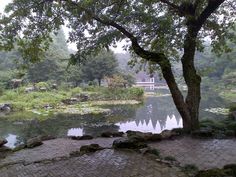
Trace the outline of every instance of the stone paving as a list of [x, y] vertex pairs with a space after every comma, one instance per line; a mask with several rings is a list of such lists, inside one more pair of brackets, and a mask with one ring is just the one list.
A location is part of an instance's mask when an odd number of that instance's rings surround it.
[[[110, 149], [109, 148], [114, 139], [103, 139], [99, 139], [84, 141], [75, 141], [67, 139], [60, 139], [45, 141], [43, 145], [32, 149], [28, 149], [17, 152], [0, 161], [0, 176], [3, 177], [185, 177], [186, 175], [181, 172], [179, 168], [156, 162], [155, 159], [151, 158], [148, 156], [139, 154], [133, 151], [123, 150], [121, 151]], [[108, 149], [98, 151], [94, 153], [76, 157], [69, 157], [69, 153], [78, 150], [81, 145], [94, 143], [98, 143], [104, 147], [108, 147]]]
[[[33, 149], [25, 149], [14, 153], [0, 160], [0, 177], [185, 177], [186, 175], [181, 172], [179, 168], [162, 163], [149, 156], [140, 154], [134, 151], [122, 150], [114, 150], [110, 148], [115, 138], [98, 138], [98, 139], [79, 141], [67, 139], [59, 139], [44, 141], [44, 144]], [[201, 169], [206, 169], [216, 167], [220, 167], [230, 163], [236, 163], [236, 139], [225, 139], [221, 140], [211, 139], [193, 139], [189, 137], [180, 137], [174, 140], [164, 140], [160, 142], [150, 143], [149, 146], [160, 150], [162, 156], [174, 156], [181, 165], [190, 164], [194, 164]], [[70, 152], [78, 151], [82, 145], [87, 145], [92, 143], [96, 143], [103, 147], [106, 147], [106, 149], [93, 153], [75, 157], [69, 157]]]
[[152, 147], [157, 149], [161, 151], [162, 156], [174, 156], [177, 161], [181, 163], [181, 165], [192, 164], [196, 165], [200, 169], [220, 168], [227, 164], [236, 163], [236, 139], [194, 139], [190, 137], [180, 137], [174, 140], [167, 140], [156, 143], [148, 144]]
[[102, 147], [111, 148], [113, 141], [117, 138], [100, 138], [89, 140], [80, 141], [76, 140], [67, 139], [61, 138], [57, 138], [59, 139], [48, 140], [50, 141], [44, 141], [42, 146], [39, 146], [32, 149], [24, 149], [11, 155], [4, 159], [0, 161], [0, 167], [7, 164], [22, 162], [25, 164], [29, 164], [35, 162], [44, 160], [48, 160], [57, 159], [63, 157], [69, 157], [70, 152], [79, 151], [80, 147], [84, 145], [88, 145], [94, 143], [94, 144], [98, 144]]

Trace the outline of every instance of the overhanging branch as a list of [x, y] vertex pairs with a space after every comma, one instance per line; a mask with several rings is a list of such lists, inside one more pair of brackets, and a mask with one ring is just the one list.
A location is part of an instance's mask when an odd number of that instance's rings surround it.
[[206, 7], [199, 16], [196, 21], [196, 22], [198, 29], [199, 30], [213, 12], [219, 8], [219, 6], [226, 0], [208, 0], [208, 5]]
[[159, 1], [165, 4], [169, 6], [167, 7], [169, 7], [175, 10], [179, 11], [180, 9], [178, 5], [174, 5], [176, 4], [169, 2], [171, 1], [165, 0], [161, 0]]

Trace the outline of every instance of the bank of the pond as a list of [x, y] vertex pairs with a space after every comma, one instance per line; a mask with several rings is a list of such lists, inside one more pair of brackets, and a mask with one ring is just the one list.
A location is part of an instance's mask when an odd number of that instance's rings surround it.
[[113, 89], [105, 87], [94, 87], [78, 88], [55, 90], [49, 90], [43, 91], [37, 90], [26, 92], [26, 88], [22, 87], [17, 89], [11, 90], [6, 90], [0, 97], [0, 102], [2, 106], [2, 113], [7, 113], [11, 112], [15, 113], [22, 112], [32, 112], [36, 114], [46, 116], [51, 114], [60, 113], [83, 114], [93, 114], [106, 113], [110, 110], [104, 107], [104, 105], [115, 105], [134, 104], [138, 104], [142, 102], [144, 93], [143, 89], [137, 88], [119, 88]]

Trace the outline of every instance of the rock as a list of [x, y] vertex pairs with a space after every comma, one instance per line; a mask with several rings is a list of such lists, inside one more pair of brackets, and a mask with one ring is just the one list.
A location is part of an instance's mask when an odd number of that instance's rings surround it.
[[153, 134], [151, 133], [145, 133], [137, 131], [130, 131], [130, 130], [126, 132], [128, 137], [134, 137], [132, 138], [136, 137], [135, 138], [140, 140], [138, 141], [149, 141]]
[[9, 142], [5, 139], [1, 140], [0, 141], [0, 147], [1, 147], [7, 143]]
[[79, 140], [88, 140], [93, 139], [93, 136], [89, 135], [84, 135], [80, 137]]
[[12, 151], [10, 148], [3, 146], [1, 147], [0, 148], [0, 154], [3, 153]]
[[104, 148], [100, 146], [97, 144], [89, 144], [91, 145], [87, 145], [81, 146], [80, 150], [80, 154], [82, 155], [87, 153], [96, 152], [96, 151], [104, 149]]
[[12, 89], [14, 89], [20, 87], [22, 83], [22, 79], [13, 79], [10, 81], [10, 85]]
[[79, 94], [77, 94], [73, 97], [75, 97], [81, 102], [83, 102], [88, 101], [89, 97], [87, 94], [81, 93]]
[[28, 148], [33, 148], [39, 146], [43, 144], [41, 139], [38, 137], [34, 137], [36, 138], [32, 138], [28, 140], [27, 141], [26, 145], [27, 147]]
[[11, 104], [7, 103], [2, 103], [4, 104], [0, 104], [0, 112], [7, 112], [7, 113], [11, 111], [11, 106], [12, 108]]
[[191, 135], [195, 137], [199, 137], [206, 138], [214, 136], [213, 135], [213, 130], [209, 128], [201, 128], [203, 129], [196, 130], [191, 132]]
[[53, 83], [51, 88], [57, 90], [58, 89], [58, 85], [54, 83], [54, 85]]
[[45, 87], [40, 87], [39, 90], [41, 92], [46, 92], [47, 90], [47, 88]]
[[172, 137], [179, 135], [175, 132], [170, 130], [165, 130], [161, 132], [162, 139], [167, 139], [174, 138]]
[[120, 148], [135, 149], [139, 149], [147, 147], [147, 144], [143, 142], [138, 141], [136, 138], [132, 138], [125, 137], [121, 138], [114, 140], [113, 145], [114, 148]]
[[230, 170], [232, 175], [236, 176], [236, 164], [227, 164], [229, 165], [225, 165], [224, 168], [226, 170]]
[[227, 130], [223, 133], [227, 136], [230, 137], [236, 136], [235, 131], [233, 130]]
[[76, 98], [70, 98], [68, 99], [61, 100], [63, 101], [61, 102], [67, 105], [72, 105], [77, 103], [80, 101]]
[[178, 135], [180, 135], [185, 134], [185, 130], [182, 128], [175, 128], [171, 130], [173, 132], [177, 134]]
[[49, 140], [56, 139], [56, 137], [51, 135], [38, 135], [40, 136], [36, 137], [42, 141], [46, 141]]
[[70, 138], [73, 140], [88, 140], [93, 139], [93, 136], [89, 135], [85, 135], [81, 136], [71, 136]]
[[52, 109], [54, 107], [49, 104], [46, 104], [42, 107], [45, 109]]
[[125, 134], [122, 132], [111, 132], [107, 131], [109, 132], [103, 132], [101, 135], [101, 137], [108, 137], [106, 138], [113, 137], [121, 137]]
[[156, 156], [160, 157], [160, 152], [156, 149], [152, 149], [154, 148], [146, 147], [148, 148], [139, 149], [139, 152], [142, 154], [148, 154], [146, 153], [151, 154], [152, 154]]
[[27, 147], [25, 144], [20, 144], [22, 145], [19, 145], [12, 150], [15, 152], [21, 150]]
[[130, 137], [135, 138], [140, 141], [158, 141], [162, 140], [162, 138], [161, 134], [144, 133], [143, 132], [135, 131], [130, 131], [130, 130], [126, 132], [128, 137]]
[[226, 171], [221, 169], [215, 168], [216, 169], [203, 170], [199, 171], [197, 175], [194, 177], [233, 177], [233, 174], [232, 176], [227, 174], [227, 173]]
[[162, 135], [160, 134], [152, 134], [152, 136], [147, 140], [152, 141], [161, 141], [162, 139]]
[[36, 88], [34, 87], [27, 87], [26, 89], [25, 87], [25, 92], [28, 93], [35, 91], [36, 91]]

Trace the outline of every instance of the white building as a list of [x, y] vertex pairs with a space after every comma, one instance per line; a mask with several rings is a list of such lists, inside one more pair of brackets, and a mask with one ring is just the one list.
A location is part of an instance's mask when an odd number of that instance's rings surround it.
[[146, 90], [154, 90], [155, 88], [155, 78], [148, 75], [144, 72], [140, 72], [136, 74], [136, 86], [138, 87], [142, 87]]

